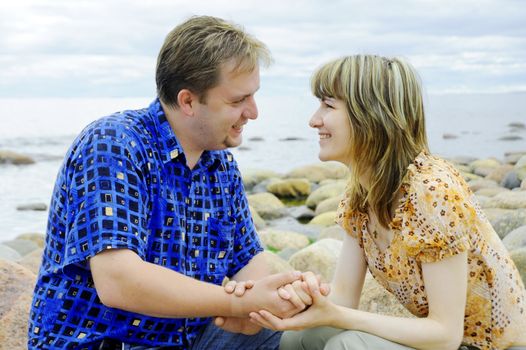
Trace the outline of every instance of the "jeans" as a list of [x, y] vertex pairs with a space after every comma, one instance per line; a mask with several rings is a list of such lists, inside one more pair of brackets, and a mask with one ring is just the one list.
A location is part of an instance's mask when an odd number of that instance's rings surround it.
[[[227, 350], [231, 349], [264, 350], [278, 350], [279, 344], [282, 333], [266, 329], [262, 329], [259, 333], [250, 336], [236, 333], [227, 332], [216, 326], [211, 321], [198, 336], [189, 350]], [[162, 349], [162, 347], [152, 347], [123, 344], [122, 350], [153, 350]]]

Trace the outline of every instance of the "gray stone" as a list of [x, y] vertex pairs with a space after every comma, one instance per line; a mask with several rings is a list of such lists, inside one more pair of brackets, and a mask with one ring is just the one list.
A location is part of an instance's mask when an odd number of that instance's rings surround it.
[[284, 204], [274, 195], [270, 193], [256, 193], [248, 196], [248, 200], [250, 205], [254, 208], [263, 219], [268, 220], [281, 217], [286, 214], [286, 210]]
[[17, 210], [20, 211], [46, 211], [47, 209], [47, 205], [44, 203], [29, 203], [27, 204], [23, 204], [16, 207]]
[[261, 217], [257, 211], [249, 205], [249, 207], [253, 221], [256, 227], [256, 229], [261, 229], [265, 227], [267, 225], [264, 219], [262, 218]]
[[475, 192], [483, 188], [489, 188], [498, 187], [498, 183], [492, 180], [482, 179], [474, 179], [469, 182], [469, 186], [471, 190]]
[[316, 208], [317, 205], [324, 200], [330, 198], [343, 195], [346, 185], [346, 181], [339, 181], [331, 184], [328, 184], [320, 187], [311, 193], [308, 197], [306, 201], [307, 207], [312, 208]]
[[495, 220], [490, 222], [493, 227], [501, 239], [502, 239], [510, 232], [519, 227], [526, 225], [526, 210], [516, 210], [512, 212], [507, 214], [506, 214]]
[[500, 187], [491, 187], [489, 188], [482, 188], [476, 191], [475, 194], [475, 195], [480, 196], [492, 197], [499, 193], [509, 191], [509, 189]]
[[291, 216], [297, 220], [308, 220], [312, 219], [315, 215], [313, 210], [304, 205], [300, 206], [287, 208], [288, 211], [290, 216]]
[[0, 259], [2, 259], [12, 261], [18, 261], [21, 257], [21, 255], [14, 249], [6, 245], [2, 244], [0, 244]]
[[398, 300], [394, 295], [389, 292], [373, 278], [373, 276], [368, 272], [366, 276], [360, 300], [359, 309], [368, 312], [399, 317], [404, 317], [415, 318]]
[[272, 178], [281, 178], [282, 176], [275, 172], [269, 170], [257, 169], [248, 169], [242, 171], [242, 176], [244, 187], [249, 191], [255, 186], [265, 180]]
[[334, 239], [325, 239], [318, 241], [303, 249], [294, 254], [289, 260], [290, 265], [296, 270], [305, 271], [311, 271], [322, 276], [322, 281], [327, 282], [331, 281], [342, 245], [342, 242]]
[[321, 232], [321, 227], [316, 225], [304, 224], [299, 223], [298, 221], [291, 217], [283, 217], [268, 222], [268, 228], [274, 228], [280, 230], [291, 231], [299, 233], [306, 236], [311, 240], [316, 240]]
[[486, 179], [496, 181], [497, 183], [501, 183], [507, 173], [513, 170], [513, 166], [510, 164], [504, 164], [500, 166], [496, 168], [495, 168], [485, 177]]
[[309, 245], [309, 239], [305, 236], [301, 234], [291, 231], [286, 231], [269, 228], [259, 232], [259, 236], [261, 240], [266, 246], [267, 248], [276, 250], [280, 251], [286, 248], [290, 248], [299, 249], [303, 248]]
[[327, 227], [321, 231], [319, 238], [320, 240], [323, 239], [329, 238], [336, 239], [342, 241], [344, 237], [346, 234], [345, 230], [338, 225], [335, 225]]
[[270, 274], [274, 274], [282, 272], [291, 271], [293, 270], [292, 266], [285, 260], [279, 256], [273, 253], [268, 251], [265, 251], [261, 253], [265, 257]]
[[39, 271], [42, 261], [43, 251], [42, 247], [37, 249], [24, 256], [20, 259], [19, 264], [23, 266], [32, 272], [37, 275]]
[[518, 176], [518, 173], [515, 171], [509, 171], [505, 176], [501, 182], [500, 185], [506, 188], [510, 189], [517, 188], [521, 186], [521, 181]]
[[306, 179], [294, 179], [279, 179], [268, 184], [267, 187], [267, 191], [279, 197], [294, 198], [303, 198], [307, 196], [311, 193], [311, 186], [310, 182]]
[[512, 260], [513, 260], [521, 276], [523, 283], [525, 283], [526, 285], [526, 247], [522, 247], [522, 248], [517, 249], [510, 252], [510, 256]]
[[519, 248], [524, 247], [526, 247], [526, 224], [525, 226], [521, 226], [515, 229], [507, 234], [502, 241], [508, 250], [508, 251], [512, 251]]
[[516, 135], [504, 135], [506, 136], [499, 137], [498, 140], [503, 141], [516, 141], [523, 140], [522, 136]]
[[316, 206], [315, 214], [316, 216], [330, 211], [336, 211], [341, 201], [342, 197], [341, 195], [337, 195], [339, 196], [329, 198], [322, 201]]
[[512, 191], [508, 192], [503, 192], [498, 194], [491, 198], [490, 203], [486, 204], [487, 207], [491, 207], [509, 209], [515, 209], [526, 208], [526, 191]]
[[323, 163], [318, 163], [304, 166], [300, 167], [294, 169], [285, 176], [288, 178], [307, 178], [309, 181], [317, 183], [325, 179], [346, 179], [349, 175], [349, 171], [347, 167], [340, 163], [336, 162], [325, 162]]
[[4, 242], [3, 244], [12, 248], [18, 252], [21, 256], [23, 256], [39, 248], [38, 244], [32, 241], [23, 239], [14, 239], [16, 240], [12, 240]]
[[35, 242], [38, 246], [42, 248], [44, 247], [45, 239], [45, 235], [40, 233], [25, 233], [17, 236], [15, 239], [19, 239], [28, 240]]
[[526, 155], [526, 152], [507, 152], [509, 153], [505, 153], [505, 162], [511, 164], [515, 164], [518, 162], [521, 157]]
[[291, 248], [286, 248], [276, 254], [278, 255], [278, 256], [287, 261], [289, 260], [292, 255], [293, 255], [300, 250], [299, 249]]
[[499, 219], [508, 214], [512, 214], [516, 211], [512, 209], [492, 208], [483, 208], [483, 211], [486, 216], [490, 222], [494, 222]]
[[331, 226], [335, 224], [336, 215], [336, 211], [329, 211], [316, 216], [309, 222], [309, 224], [314, 225], [325, 227]]

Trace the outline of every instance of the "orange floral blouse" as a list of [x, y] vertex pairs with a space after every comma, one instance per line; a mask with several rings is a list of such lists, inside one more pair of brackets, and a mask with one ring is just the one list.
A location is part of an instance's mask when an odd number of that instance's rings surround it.
[[472, 192], [457, 170], [445, 160], [421, 152], [409, 167], [402, 186], [403, 195], [390, 226], [394, 233], [391, 243], [384, 251], [380, 251], [370, 235], [367, 227], [368, 217], [366, 213], [351, 211], [346, 196], [342, 201], [338, 210], [337, 222], [352, 236], [358, 239], [364, 251], [368, 267], [374, 278], [390, 292], [416, 317], [427, 317], [428, 305], [422, 273], [421, 264], [439, 260], [468, 250], [468, 293], [465, 311], [463, 343], [485, 349], [504, 349], [514, 342], [520, 334], [526, 330], [526, 291], [518, 271], [503, 244], [476, 202]]

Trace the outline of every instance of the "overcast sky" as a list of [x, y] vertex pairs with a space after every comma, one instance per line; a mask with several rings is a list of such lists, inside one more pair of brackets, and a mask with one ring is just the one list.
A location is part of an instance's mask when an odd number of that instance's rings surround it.
[[428, 92], [497, 92], [526, 91], [526, 0], [369, 0], [365, 1], [323, 0], [222, 0], [218, 1], [178, 0], [3, 0], [0, 4], [0, 97], [150, 97], [155, 94], [154, 75], [156, 56], [165, 36], [174, 26], [191, 15], [207, 14], [222, 17], [240, 24], [267, 44], [273, 53], [275, 65], [262, 72], [262, 93], [267, 95], [307, 92], [310, 73], [320, 64], [332, 58], [346, 54], [365, 53], [404, 56], [419, 70]]

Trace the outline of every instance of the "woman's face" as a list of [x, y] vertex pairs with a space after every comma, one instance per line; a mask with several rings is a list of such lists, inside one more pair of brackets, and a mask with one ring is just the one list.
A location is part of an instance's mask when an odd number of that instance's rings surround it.
[[350, 165], [351, 133], [351, 129], [350, 120], [344, 102], [336, 98], [325, 97], [320, 102], [320, 106], [311, 118], [309, 122], [309, 126], [318, 130], [320, 150], [319, 155], [319, 159], [323, 161], [327, 161], [331, 160], [338, 161], [348, 166]]

